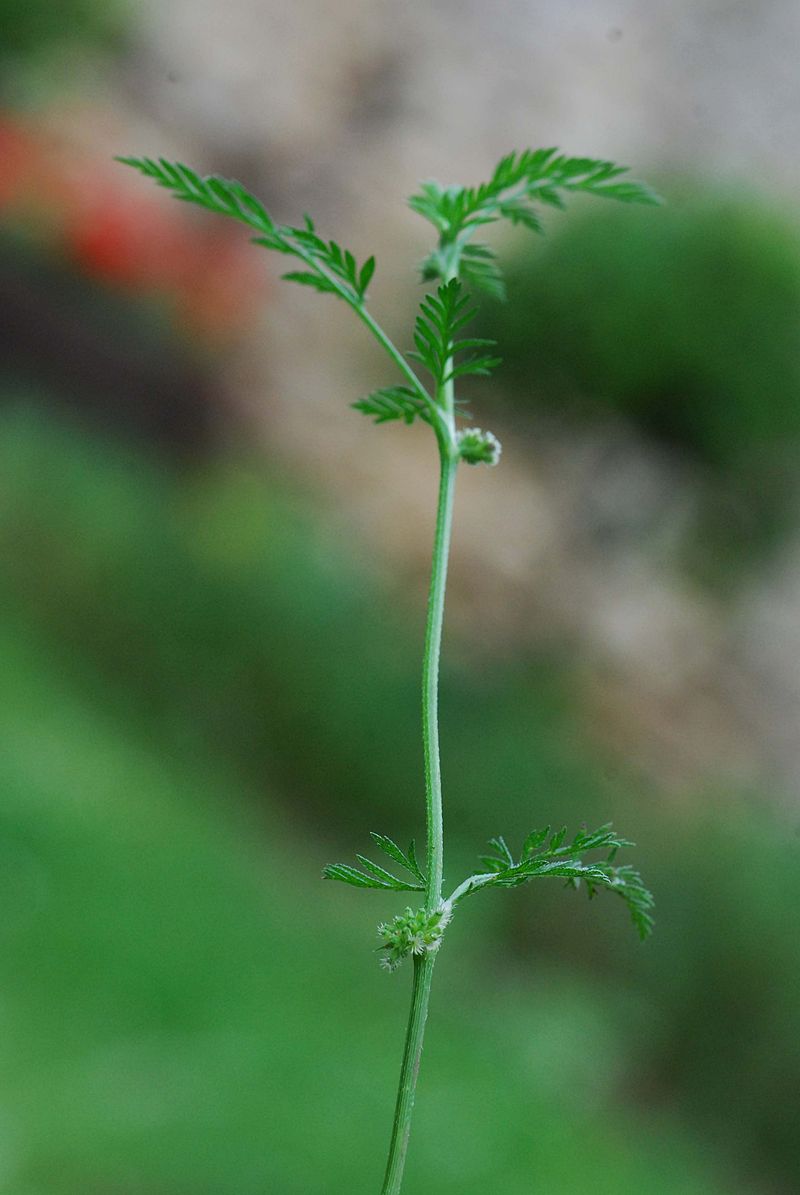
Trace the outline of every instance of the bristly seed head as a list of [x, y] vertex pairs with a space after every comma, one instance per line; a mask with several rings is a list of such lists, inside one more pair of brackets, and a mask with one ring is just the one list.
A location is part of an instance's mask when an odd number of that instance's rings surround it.
[[381, 949], [384, 953], [380, 961], [383, 968], [394, 972], [408, 955], [419, 956], [438, 951], [444, 931], [452, 915], [452, 907], [448, 901], [441, 901], [434, 911], [423, 908], [413, 911], [410, 907], [391, 921], [380, 925], [377, 931], [382, 940]]
[[456, 441], [460, 458], [469, 464], [485, 463], [491, 466], [496, 465], [500, 459], [502, 448], [498, 439], [490, 432], [472, 427], [457, 432]]

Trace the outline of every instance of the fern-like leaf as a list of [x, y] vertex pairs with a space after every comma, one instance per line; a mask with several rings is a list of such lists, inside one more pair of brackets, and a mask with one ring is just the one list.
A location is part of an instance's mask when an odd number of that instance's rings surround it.
[[424, 891], [425, 881], [417, 863], [412, 841], [408, 854], [404, 854], [398, 846], [389, 838], [374, 833], [370, 836], [386, 854], [410, 873], [412, 880], [408, 881], [400, 878], [361, 854], [357, 854], [356, 858], [363, 870], [343, 864], [328, 865], [323, 870], [323, 877], [346, 883], [356, 887], [378, 889], [392, 891]]
[[198, 205], [212, 212], [229, 216], [243, 222], [259, 233], [270, 235], [275, 232], [275, 224], [262, 204], [239, 183], [216, 176], [202, 177], [186, 165], [161, 158], [157, 161], [149, 158], [119, 157], [118, 161], [135, 169], [161, 186], [171, 191], [176, 198]]
[[[500, 837], [490, 840], [491, 852], [480, 858], [485, 872], [471, 876], [450, 897], [453, 904], [472, 892], [485, 887], [515, 887], [541, 876], [555, 876], [565, 879], [570, 887], [577, 888], [583, 880], [590, 898], [603, 889], [613, 891], [625, 901], [634, 925], [643, 940], [653, 929], [653, 897], [644, 885], [638, 872], [628, 865], [617, 866], [613, 863], [619, 849], [633, 845], [615, 833], [608, 823], [593, 831], [580, 830], [568, 841], [565, 826], [552, 833], [550, 827], [532, 832], [526, 839], [519, 859], [515, 860], [504, 839]], [[605, 859], [587, 862], [584, 855], [597, 851], [605, 852]]]
[[498, 300], [505, 300], [506, 290], [501, 271], [497, 262], [496, 254], [489, 246], [479, 243], [468, 243], [462, 248], [460, 276], [474, 289], [481, 291]]
[[333, 282], [327, 278], [319, 274], [303, 271], [291, 271], [281, 275], [282, 280], [291, 281], [301, 285], [307, 286], [321, 293], [329, 293], [338, 294], [339, 290]]
[[385, 835], [371, 832], [371, 838], [388, 856], [409, 872], [424, 885], [425, 879], [417, 861], [414, 840], [411, 841], [408, 852], [404, 853], [398, 845]]
[[353, 403], [353, 408], [373, 417], [376, 424], [396, 420], [411, 424], [417, 416], [425, 421], [430, 421], [430, 411], [417, 394], [407, 386], [395, 386], [377, 390]]
[[419, 360], [432, 375], [438, 388], [455, 377], [467, 374], [485, 374], [501, 360], [487, 353], [474, 354], [454, 364], [454, 356], [462, 351], [492, 347], [496, 342], [481, 338], [457, 339], [457, 334], [476, 314], [458, 279], [453, 279], [438, 288], [437, 292], [426, 295], [420, 305], [420, 313], [416, 320], [414, 338], [416, 349], [408, 355]]
[[323, 878], [338, 880], [356, 887], [379, 889], [385, 890], [388, 886], [374, 877], [348, 865], [337, 864], [326, 866], [323, 870]]
[[352, 252], [318, 236], [312, 219], [306, 215], [302, 228], [276, 224], [260, 201], [239, 183], [216, 176], [202, 177], [185, 165], [163, 159], [120, 157], [118, 161], [135, 169], [172, 193], [176, 198], [202, 207], [211, 212], [228, 216], [244, 223], [257, 233], [253, 242], [271, 250], [300, 258], [312, 270], [285, 274], [286, 279], [344, 299], [354, 306], [364, 303], [367, 289], [375, 270], [375, 258], [369, 256], [360, 269]]
[[539, 233], [544, 232], [538, 205], [564, 209], [567, 194], [581, 192], [628, 203], [657, 204], [662, 201], [647, 184], [625, 178], [627, 168], [602, 159], [571, 157], [559, 153], [555, 147], [509, 153], [498, 164], [489, 180], [477, 186], [445, 186], [431, 180], [422, 184], [419, 192], [410, 198], [409, 205], [433, 225], [439, 234], [439, 247], [423, 263], [423, 279], [429, 281], [447, 277], [448, 249], [455, 246], [459, 251], [461, 275], [473, 285], [502, 297], [502, 280], [496, 267], [486, 263], [492, 260], [469, 246], [468, 242], [476, 228], [503, 218]]
[[538, 202], [557, 207], [564, 207], [564, 201], [560, 191], [583, 191], [624, 202], [656, 204], [661, 201], [654, 191], [644, 183], [621, 178], [629, 169], [605, 160], [559, 154], [555, 147], [507, 154], [499, 163], [488, 182], [475, 186], [444, 186], [432, 180], [422, 184], [420, 192], [409, 200], [411, 208], [430, 221], [447, 240], [452, 240], [466, 228], [504, 217], [527, 224], [537, 232], [542, 229], [530, 202]]

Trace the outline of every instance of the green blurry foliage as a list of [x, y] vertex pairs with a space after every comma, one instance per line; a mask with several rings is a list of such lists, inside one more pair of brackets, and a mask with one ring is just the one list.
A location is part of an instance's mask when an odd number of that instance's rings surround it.
[[754, 1177], [760, 1168], [778, 1190], [800, 1188], [800, 1147], [792, 1105], [800, 1071], [800, 1014], [796, 995], [800, 989], [800, 945], [794, 930], [793, 912], [800, 903], [800, 824], [796, 811], [782, 815], [754, 802], [741, 807], [726, 794], [695, 812], [672, 830], [671, 850], [647, 861], [658, 878], [672, 883], [665, 939], [641, 977], [660, 1015], [648, 1065], [649, 1081], [669, 1099], [678, 1092], [688, 1115], [703, 1120], [708, 1141], [723, 1144], [735, 1137], [740, 1154]]
[[526, 951], [540, 948], [544, 922], [544, 952], [553, 966], [565, 966], [580, 951], [587, 980], [628, 997], [626, 1040], [634, 1059], [619, 1085], [628, 1097], [665, 1110], [679, 1105], [684, 1116], [699, 1129], [707, 1146], [732, 1160], [744, 1190], [784, 1192], [800, 1187], [800, 1151], [792, 1093], [800, 1079], [800, 1013], [795, 995], [800, 988], [800, 944], [786, 913], [800, 902], [800, 870], [797, 866], [800, 831], [796, 816], [729, 794], [703, 794], [689, 808], [659, 809], [633, 802], [624, 813], [639, 844], [641, 865], [663, 896], [659, 904], [659, 933], [648, 946], [646, 958], [627, 951], [619, 934], [611, 933], [597, 946], [593, 924], [576, 918], [555, 920], [558, 912], [550, 893], [533, 927], [519, 909], [513, 928], [516, 946]]
[[[0, 977], [5, 1044], [0, 1083], [0, 1181], [4, 1195], [265, 1195], [372, 1195], [382, 1172], [381, 1130], [391, 1112], [396, 1022], [405, 998], [399, 988], [389, 993], [371, 955], [356, 949], [374, 915], [320, 880], [318, 896], [298, 901], [295, 870], [314, 871], [325, 854], [265, 804], [256, 816], [236, 800], [238, 790], [210, 744], [182, 767], [170, 766], [142, 740], [135, 723], [110, 716], [99, 696], [83, 698], [42, 645], [0, 629], [0, 789], [0, 896]], [[647, 1191], [649, 1195], [718, 1195], [732, 1191], [694, 1141], [668, 1117], [653, 1119], [612, 1105], [608, 1082], [627, 1062], [624, 1038], [604, 1002], [565, 972], [540, 971], [535, 990], [497, 981], [476, 1000], [479, 943], [471, 935], [454, 964], [442, 961], [441, 997], [450, 1010], [430, 1041], [424, 1117], [408, 1176], [409, 1190], [420, 1191], [435, 1164], [438, 1195], [481, 1195], [498, 1187], [509, 1195], [530, 1195], [532, 1174], [544, 1190]]]
[[[421, 632], [413, 601], [389, 603], [350, 552], [351, 536], [316, 517], [306, 497], [290, 484], [263, 480], [255, 467], [223, 466], [183, 480], [102, 440], [81, 439], [53, 420], [22, 410], [7, 412], [0, 436], [0, 549], [5, 557], [0, 593], [41, 630], [56, 659], [104, 691], [107, 704], [135, 714], [161, 746], [190, 757], [210, 741], [231, 762], [244, 783], [258, 789], [268, 771], [287, 792], [298, 786], [317, 816], [351, 833], [331, 794], [344, 794], [362, 837], [364, 813], [405, 841], [421, 829], [398, 794], [419, 791], [422, 783], [418, 744], [419, 683], [413, 650]], [[547, 823], [549, 793], [561, 788], [590, 795], [595, 787], [592, 771], [566, 732], [566, 695], [554, 669], [540, 663], [536, 679], [523, 660], [499, 684], [476, 670], [446, 669], [445, 748], [455, 799], [481, 843], [495, 831], [497, 814], [516, 809], [517, 792], [530, 795], [528, 816]], [[484, 793], [495, 789], [498, 766], [505, 781], [487, 811]], [[483, 727], [492, 726], [494, 750], [490, 758], [482, 747]], [[579, 814], [600, 818], [582, 802]], [[387, 748], [394, 766], [384, 766]]]
[[59, 0], [58, 4], [46, 0], [0, 0], [0, 60], [33, 57], [65, 42], [108, 42], [118, 34], [121, 24], [122, 0]]
[[[203, 475], [174, 475], [140, 456], [24, 408], [6, 408], [0, 420], [0, 737], [0, 861], [0, 959], [8, 1064], [0, 1081], [0, 1122], [8, 1136], [8, 1195], [73, 1195], [73, 1191], [211, 1195], [268, 1191], [309, 1195], [308, 1166], [336, 1174], [348, 1194], [376, 1188], [396, 1057], [378, 1044], [395, 1035], [405, 993], [387, 997], [367, 941], [378, 917], [403, 909], [355, 901], [319, 881], [319, 897], [298, 899], [293, 873], [316, 874], [330, 857], [334, 826], [348, 851], [366, 819], [404, 843], [422, 828], [409, 822], [409, 795], [420, 788], [415, 644], [422, 635], [413, 598], [388, 595], [365, 573], [336, 524], [324, 524], [299, 489], [232, 464]], [[547, 886], [476, 904], [469, 922], [452, 921], [460, 949], [443, 953], [440, 998], [452, 1011], [431, 1037], [417, 1149], [409, 1164], [409, 1191], [438, 1159], [442, 1195], [470, 1195], [501, 1184], [510, 1195], [530, 1195], [532, 1174], [553, 1191], [638, 1189], [660, 1195], [793, 1190], [800, 1184], [794, 1093], [800, 1080], [800, 947], [786, 915], [800, 897], [796, 839], [782, 819], [734, 807], [713, 817], [643, 801], [625, 774], [609, 775], [589, 751], [560, 666], [522, 659], [506, 666], [449, 665], [443, 736], [451, 787], [452, 876], [466, 873], [478, 841], [502, 824], [517, 838], [558, 809], [592, 824], [609, 815], [641, 844], [641, 866], [662, 895], [659, 933], [643, 950], [630, 938], [624, 907], [598, 911]], [[325, 1075], [347, 1075], [347, 1100], [331, 1093]], [[707, 1162], [700, 1163], [688, 1139], [705, 1144]]]
[[[755, 196], [729, 195], [673, 198], [659, 212], [603, 210], [572, 221], [508, 264], [509, 305], [495, 307], [486, 320], [486, 329], [503, 343], [502, 373], [513, 401], [526, 408], [534, 404], [583, 417], [614, 413], [635, 422], [643, 431], [701, 463], [731, 495], [768, 521], [794, 492], [800, 424], [800, 237], [797, 222]], [[731, 518], [732, 508], [717, 497], [717, 509]]]

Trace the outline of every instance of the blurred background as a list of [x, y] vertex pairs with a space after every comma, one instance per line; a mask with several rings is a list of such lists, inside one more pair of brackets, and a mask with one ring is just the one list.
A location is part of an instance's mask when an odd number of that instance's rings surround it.
[[657, 934], [642, 947], [614, 900], [589, 903], [554, 883], [484, 896], [455, 919], [439, 964], [407, 1179], [408, 1195], [503, 1195], [786, 1193], [800, 1190], [800, 939], [795, 925], [800, 889], [800, 239], [799, 10], [784, 0], [441, 3], [100, 0], [0, 0], [0, 896], [0, 1192], [9, 1195], [375, 1195], [382, 1177], [409, 993], [409, 972], [388, 978], [375, 964], [375, 925], [406, 902], [321, 883], [321, 866], [365, 850], [372, 828], [404, 842], [423, 833], [418, 678], [436, 482], [435, 446], [426, 429], [370, 426], [348, 404], [392, 375], [344, 306], [277, 282], [283, 264], [249, 246], [246, 231], [178, 204], [111, 159], [117, 153], [175, 157], [243, 181], [284, 221], [311, 210], [323, 231], [378, 262], [372, 306], [401, 344], [407, 345], [429, 230], [402, 202], [421, 178], [479, 182], [509, 148], [546, 145], [630, 163], [669, 198], [667, 208], [631, 210], [586, 200], [548, 218], [547, 238], [495, 238], [509, 274], [509, 304], [483, 303], [481, 322], [506, 359], [492, 381], [473, 388], [473, 418], [505, 442], [501, 468], [460, 472], [441, 700], [450, 880], [456, 884], [493, 833], [517, 843], [536, 825], [616, 822], [657, 896]]

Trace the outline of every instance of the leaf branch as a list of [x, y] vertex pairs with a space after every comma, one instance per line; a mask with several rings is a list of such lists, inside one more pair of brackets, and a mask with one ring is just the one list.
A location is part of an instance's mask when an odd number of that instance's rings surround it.
[[538, 233], [544, 232], [537, 204], [562, 209], [566, 206], [565, 195], [581, 192], [622, 202], [653, 205], [661, 202], [660, 198], [647, 184], [622, 177], [629, 169], [606, 160], [564, 155], [552, 147], [511, 153], [502, 158], [489, 180], [476, 186], [445, 186], [433, 180], [421, 184], [420, 191], [408, 200], [412, 209], [433, 224], [439, 234], [439, 245], [423, 264], [423, 279], [447, 278], [455, 260], [462, 276], [474, 286], [498, 297], [503, 298], [503, 284], [491, 250], [485, 245], [467, 245], [477, 228], [504, 218]]
[[346, 883], [356, 887], [398, 891], [424, 891], [426, 881], [417, 861], [414, 841], [411, 842], [407, 852], [403, 852], [401, 848], [387, 836], [372, 832], [371, 837], [376, 845], [391, 859], [410, 874], [411, 880], [402, 879], [360, 854], [355, 855], [363, 870], [342, 864], [327, 865], [323, 870], [323, 877]]
[[414, 342], [417, 349], [408, 355], [421, 362], [432, 376], [438, 393], [455, 378], [469, 374], [485, 375], [501, 361], [487, 352], [473, 353], [456, 364], [453, 357], [467, 350], [492, 348], [497, 342], [482, 338], [457, 339], [457, 333], [475, 317], [476, 313], [457, 278], [453, 278], [438, 288], [436, 294], [427, 294], [420, 304], [420, 311], [415, 323]]
[[262, 203], [239, 183], [216, 176], [203, 177], [187, 166], [161, 158], [118, 157], [118, 161], [135, 169], [172, 193], [175, 198], [242, 222], [255, 232], [254, 243], [285, 255], [297, 257], [308, 269], [300, 271], [288, 271], [282, 278], [336, 296], [346, 301], [406, 378], [421, 407], [429, 412], [429, 420], [436, 428], [438, 434], [445, 434], [445, 425], [433, 399], [405, 357], [366, 308], [366, 293], [375, 271], [375, 259], [371, 256], [359, 267], [352, 252], [320, 237], [311, 218], [306, 216], [302, 227], [279, 225], [271, 217]]
[[[603, 889], [615, 892], [625, 901], [634, 925], [643, 941], [653, 929], [653, 897], [645, 887], [638, 872], [628, 865], [616, 866], [614, 862], [618, 850], [633, 844], [618, 836], [608, 823], [594, 831], [579, 830], [570, 841], [566, 841], [566, 826], [551, 834], [550, 826], [531, 833], [526, 839], [517, 861], [502, 837], [490, 840], [491, 851], [480, 858], [485, 870], [469, 877], [451, 893], [450, 902], [454, 906], [467, 895], [486, 887], [515, 887], [541, 876], [556, 876], [565, 879], [569, 887], [578, 888], [583, 881], [590, 899]], [[583, 856], [593, 851], [604, 851], [607, 857], [599, 861], [587, 862]]]

